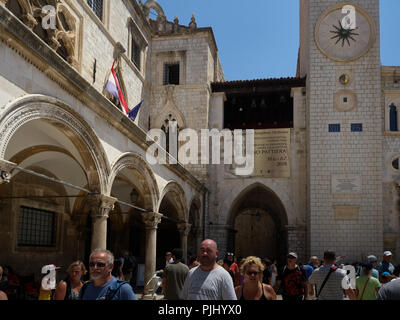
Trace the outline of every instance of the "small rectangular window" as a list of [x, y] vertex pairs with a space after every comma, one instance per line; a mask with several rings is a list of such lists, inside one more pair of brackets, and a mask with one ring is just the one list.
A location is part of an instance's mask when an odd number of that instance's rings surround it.
[[179, 64], [165, 64], [164, 66], [164, 70], [163, 85], [168, 85], [170, 84], [175, 85], [179, 85], [179, 76], [180, 68]]
[[132, 39], [132, 54], [131, 59], [132, 61], [139, 70], [140, 70], [141, 66], [141, 49], [137, 42], [136, 41]]
[[340, 124], [329, 124], [329, 132], [339, 132], [341, 131]]
[[55, 213], [50, 211], [41, 210], [22, 206], [20, 208], [20, 213], [18, 225], [18, 246], [39, 247], [55, 247], [55, 231], [54, 233], [55, 225]]
[[87, 4], [88, 4], [100, 20], [102, 20], [103, 16], [103, 0], [87, 0]]
[[361, 124], [351, 124], [351, 132], [362, 132], [363, 130], [363, 125]]

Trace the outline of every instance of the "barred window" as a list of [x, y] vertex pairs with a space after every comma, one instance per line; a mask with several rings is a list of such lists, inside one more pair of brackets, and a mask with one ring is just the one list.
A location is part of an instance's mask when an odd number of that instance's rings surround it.
[[141, 66], [141, 49], [137, 42], [136, 41], [132, 39], [132, 54], [131, 59], [132, 61], [139, 70], [140, 70]]
[[164, 67], [164, 73], [163, 84], [166, 85], [172, 84], [175, 85], [179, 85], [179, 74], [180, 68], [179, 63], [177, 64], [165, 64]]
[[91, 7], [94, 12], [98, 17], [101, 21], [103, 17], [103, 0], [87, 0], [87, 4]]
[[55, 231], [54, 233], [55, 225], [55, 212], [48, 211], [32, 208], [21, 206], [18, 227], [18, 246], [52, 247], [56, 246], [55, 245]]

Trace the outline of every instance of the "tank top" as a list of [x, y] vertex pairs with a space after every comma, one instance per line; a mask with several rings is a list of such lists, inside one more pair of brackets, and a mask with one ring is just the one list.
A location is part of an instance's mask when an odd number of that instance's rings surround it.
[[66, 294], [64, 300], [79, 300], [80, 296], [80, 293], [75, 291], [71, 286], [69, 279], [66, 279], [65, 282], [67, 283], [67, 287]]
[[[269, 300], [265, 297], [264, 286], [262, 286], [262, 291], [263, 291], [262, 295], [259, 300]], [[246, 300], [244, 297], [243, 292], [244, 286], [242, 286], [242, 291], [241, 298], [238, 300]]]

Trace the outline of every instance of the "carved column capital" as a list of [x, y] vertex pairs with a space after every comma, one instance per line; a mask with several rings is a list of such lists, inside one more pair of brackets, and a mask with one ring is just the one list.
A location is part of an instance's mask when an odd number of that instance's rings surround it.
[[109, 212], [114, 209], [114, 205], [117, 199], [115, 198], [103, 195], [93, 195], [89, 196], [89, 202], [91, 209], [91, 214], [93, 218], [99, 218], [103, 217], [108, 218], [109, 216]]
[[146, 229], [157, 229], [159, 223], [160, 223], [163, 216], [163, 215], [159, 213], [155, 213], [148, 212], [146, 213], [142, 213], [142, 219], [146, 227]]
[[4, 160], [0, 160], [0, 184], [5, 183], [9, 183], [11, 179], [11, 172], [14, 168], [15, 166], [16, 165], [12, 163]]
[[10, 172], [6, 171], [0, 170], [0, 184], [7, 183], [9, 183], [11, 178], [11, 176]]

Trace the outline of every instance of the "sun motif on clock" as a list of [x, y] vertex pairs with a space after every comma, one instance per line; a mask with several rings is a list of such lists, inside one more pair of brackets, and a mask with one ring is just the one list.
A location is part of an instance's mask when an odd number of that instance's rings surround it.
[[356, 23], [351, 26], [345, 25], [346, 21], [346, 14], [343, 13], [343, 8], [349, 3], [342, 3], [328, 9], [321, 15], [316, 24], [314, 37], [317, 48], [327, 57], [335, 61], [346, 62], [355, 60], [361, 57], [371, 49], [375, 43], [376, 35], [376, 26], [374, 20], [366, 10], [354, 4], [352, 6], [355, 10], [354, 14]]
[[342, 24], [340, 20], [338, 22], [338, 26], [334, 25], [333, 26], [334, 30], [329, 32], [335, 35], [330, 39], [337, 39], [335, 44], [340, 43], [338, 42], [342, 41], [341, 45], [344, 47], [346, 41], [349, 47], [350, 45], [351, 47], [351, 41], [357, 42], [356, 37], [360, 35], [359, 34], [354, 32], [358, 29], [357, 28], [353, 29], [349, 28], [343, 28]]

